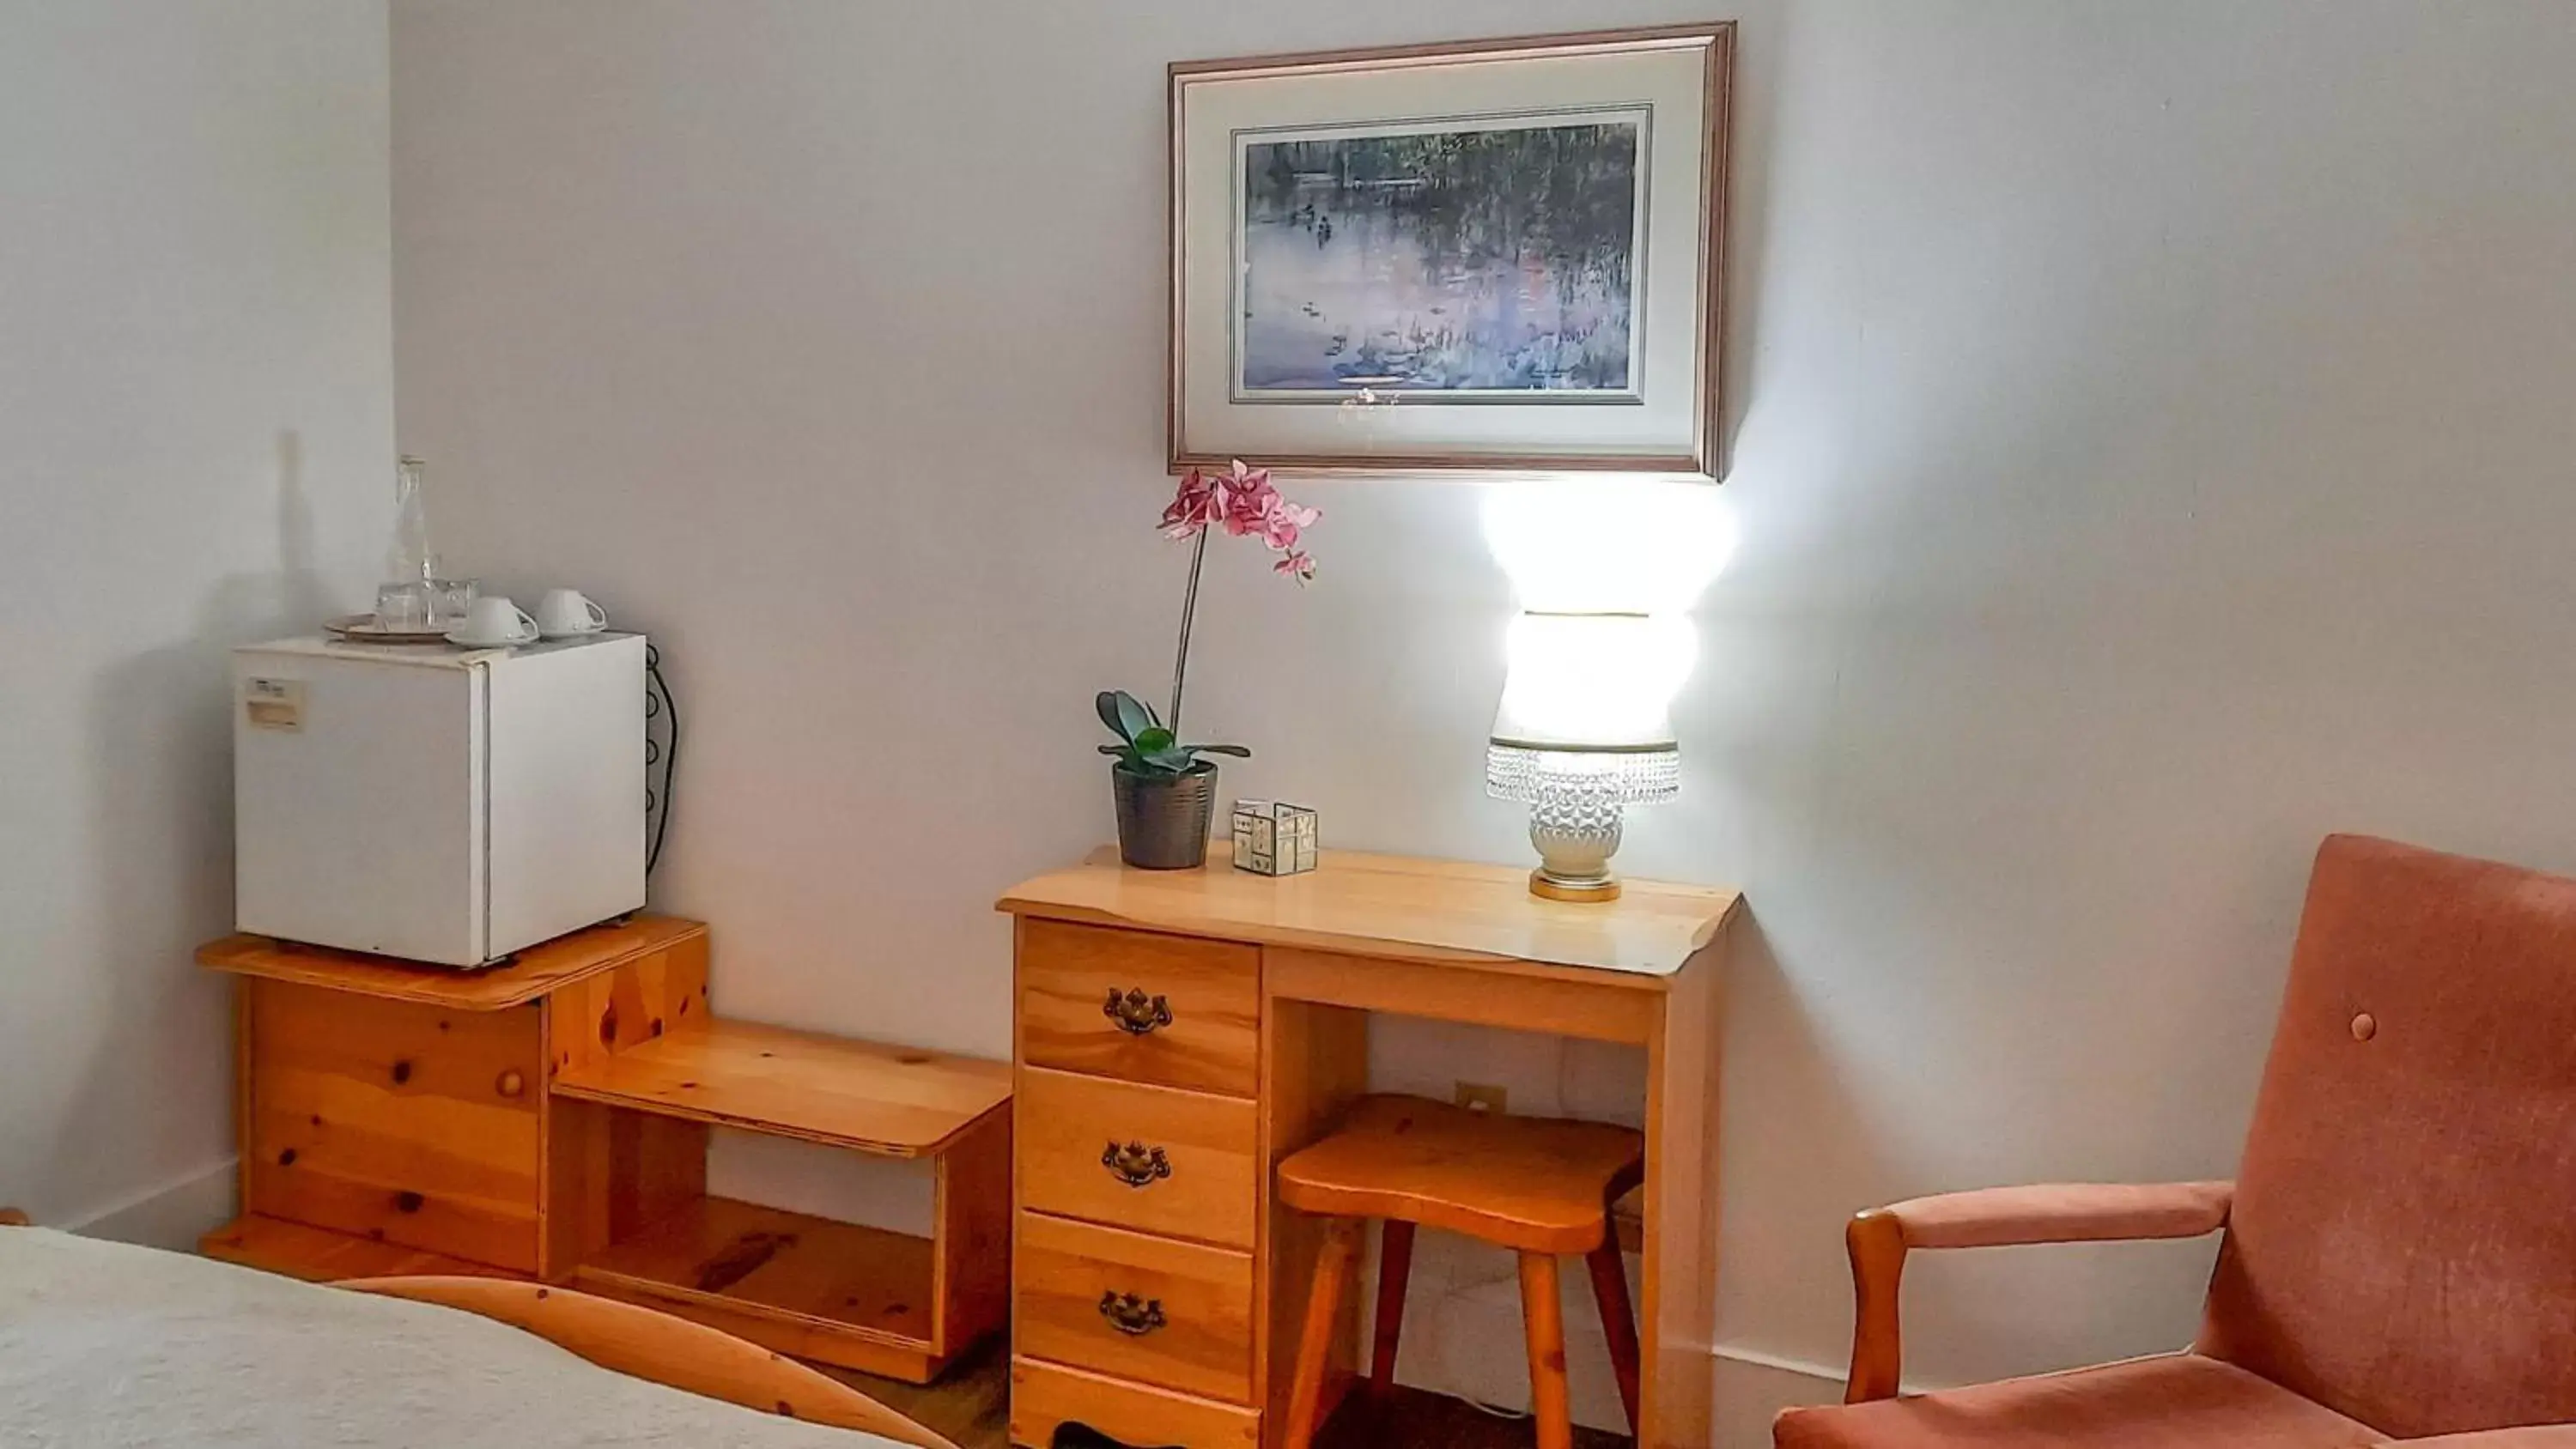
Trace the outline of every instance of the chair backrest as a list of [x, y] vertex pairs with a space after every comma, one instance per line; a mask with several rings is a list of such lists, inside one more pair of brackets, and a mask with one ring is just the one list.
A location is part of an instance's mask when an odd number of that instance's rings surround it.
[[2316, 859], [2285, 998], [2244, 1154], [2232, 1216], [2206, 1306], [2201, 1348], [2399, 1439], [2576, 1418], [2576, 880], [2359, 837], [2327, 839]]

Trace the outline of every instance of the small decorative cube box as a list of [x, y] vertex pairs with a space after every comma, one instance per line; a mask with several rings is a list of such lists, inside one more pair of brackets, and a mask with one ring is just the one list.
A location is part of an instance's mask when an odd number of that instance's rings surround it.
[[1233, 861], [1237, 869], [1273, 876], [1307, 872], [1317, 868], [1318, 816], [1312, 809], [1282, 802], [1244, 798], [1234, 803], [1232, 815]]

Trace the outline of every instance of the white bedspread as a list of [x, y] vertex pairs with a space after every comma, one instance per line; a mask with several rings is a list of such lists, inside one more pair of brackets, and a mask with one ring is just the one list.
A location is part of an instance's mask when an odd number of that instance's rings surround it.
[[764, 1415], [601, 1369], [520, 1330], [454, 1310], [300, 1283], [216, 1262], [34, 1229], [0, 1227], [0, 1445], [8, 1449], [127, 1449], [131, 1446], [268, 1446], [278, 1449], [572, 1449], [572, 1445], [622, 1449], [890, 1449], [887, 1439]]

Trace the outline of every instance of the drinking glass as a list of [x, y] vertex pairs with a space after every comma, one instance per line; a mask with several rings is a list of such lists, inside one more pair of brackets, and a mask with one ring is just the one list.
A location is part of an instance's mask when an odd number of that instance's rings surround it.
[[479, 593], [479, 582], [473, 579], [432, 579], [428, 584], [430, 622], [434, 627], [449, 628], [464, 624]]
[[420, 581], [398, 581], [380, 585], [377, 594], [376, 618], [380, 628], [389, 632], [422, 632], [431, 622], [432, 600], [430, 584]]

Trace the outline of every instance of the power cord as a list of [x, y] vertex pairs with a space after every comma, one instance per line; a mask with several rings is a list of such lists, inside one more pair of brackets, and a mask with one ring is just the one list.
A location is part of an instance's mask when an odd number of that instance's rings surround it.
[[[646, 753], [648, 836], [647, 877], [658, 866], [669, 827], [673, 781], [680, 741], [680, 720], [674, 696], [662, 672], [660, 648], [648, 643], [646, 661], [648, 679], [646, 695]], [[655, 737], [655, 721], [661, 722], [662, 740]]]

